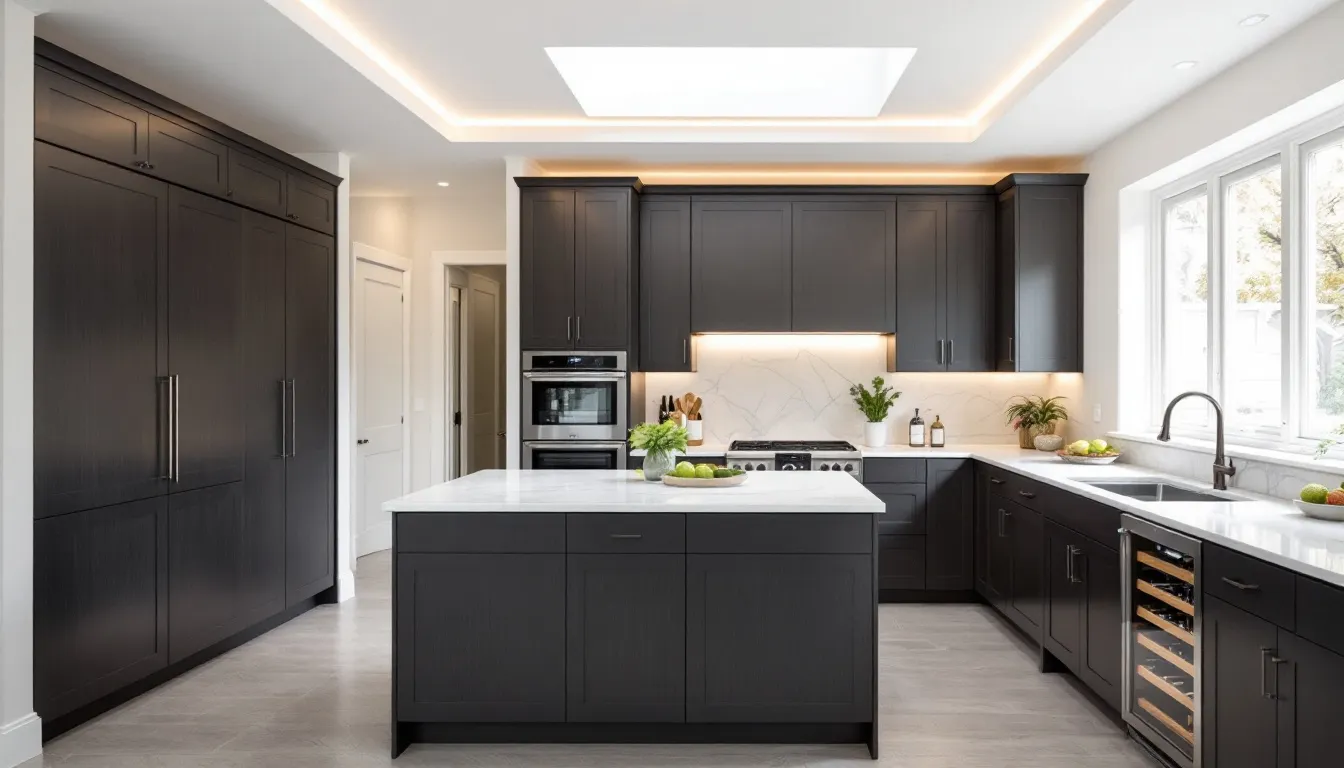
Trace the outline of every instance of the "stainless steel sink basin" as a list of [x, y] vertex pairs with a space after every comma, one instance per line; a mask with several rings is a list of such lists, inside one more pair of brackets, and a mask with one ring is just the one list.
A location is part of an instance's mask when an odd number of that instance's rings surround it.
[[1136, 479], [1124, 481], [1085, 481], [1085, 483], [1099, 489], [1144, 502], [1211, 502], [1244, 501], [1234, 496], [1200, 491], [1171, 484], [1164, 481]]

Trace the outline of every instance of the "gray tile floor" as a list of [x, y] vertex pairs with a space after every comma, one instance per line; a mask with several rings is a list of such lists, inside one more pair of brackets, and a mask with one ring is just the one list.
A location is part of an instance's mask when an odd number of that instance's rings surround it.
[[[516, 768], [712, 767], [717, 768], [826, 768], [871, 766], [866, 749], [856, 746], [537, 746], [447, 745], [413, 746], [395, 763], [389, 759], [390, 557], [382, 552], [359, 560], [356, 599], [340, 606], [323, 606], [47, 744], [45, 757], [23, 766], [122, 768], [334, 768], [453, 766]], [[1150, 762], [1066, 675], [1041, 675], [1035, 671], [1032, 652], [987, 607], [905, 605], [881, 607], [881, 766], [896, 768], [1075, 768], [1152, 768]]]

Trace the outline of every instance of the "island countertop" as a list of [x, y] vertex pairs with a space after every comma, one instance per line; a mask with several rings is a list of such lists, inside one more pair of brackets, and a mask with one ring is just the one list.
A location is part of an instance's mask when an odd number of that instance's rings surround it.
[[721, 488], [679, 488], [644, 480], [628, 470], [599, 471], [543, 470], [485, 470], [386, 502], [382, 509], [391, 512], [529, 512], [800, 513], [882, 514], [886, 505], [846, 473], [780, 472], [755, 474], [740, 486]]

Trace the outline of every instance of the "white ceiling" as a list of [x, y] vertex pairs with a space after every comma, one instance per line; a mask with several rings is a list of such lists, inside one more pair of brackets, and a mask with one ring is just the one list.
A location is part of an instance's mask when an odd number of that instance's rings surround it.
[[[48, 11], [38, 19], [38, 35], [290, 152], [346, 150], [352, 158], [352, 188], [356, 194], [431, 194], [434, 181], [478, 178], [500, 170], [505, 155], [532, 156], [552, 171], [756, 168], [1041, 170], [1066, 165], [1320, 10], [1332, 0], [1108, 0], [1070, 36], [1060, 40], [1094, 0], [832, 0], [684, 0], [656, 3], [603, 0], [552, 2], [443, 2], [436, 0], [324, 0], [337, 13], [338, 27], [313, 14], [313, 0], [28, 0]], [[587, 119], [542, 49], [549, 45], [911, 46], [919, 49], [875, 124], [851, 121], [837, 127], [656, 125], [632, 131]], [[970, 119], [1034, 54], [1044, 60], [979, 120]], [[352, 31], [399, 71], [392, 75], [348, 36]], [[1257, 11], [1271, 14], [1265, 24], [1245, 29], [1236, 22]], [[1171, 64], [1188, 58], [1201, 62], [1191, 71], [1174, 71]], [[925, 118], [941, 121], [935, 128], [905, 124]]]

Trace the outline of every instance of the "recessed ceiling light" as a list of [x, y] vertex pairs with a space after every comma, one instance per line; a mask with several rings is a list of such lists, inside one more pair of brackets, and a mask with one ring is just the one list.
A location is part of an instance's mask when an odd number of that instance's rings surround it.
[[438, 183], [437, 181], [437, 186], [442, 187], [446, 187], [450, 186], [450, 182], [444, 181], [439, 181]]
[[620, 118], [878, 118], [885, 103], [916, 51], [912, 48], [660, 47], [547, 47], [546, 52], [588, 117]]
[[1173, 68], [1177, 70], [1188, 70], [1194, 68], [1198, 62], [1193, 60], [1183, 60], [1185, 61], [1180, 61], [1173, 65]]
[[1240, 26], [1245, 27], [1250, 27], [1258, 25], [1267, 20], [1268, 16], [1267, 14], [1255, 14], [1242, 19], [1239, 23]]

